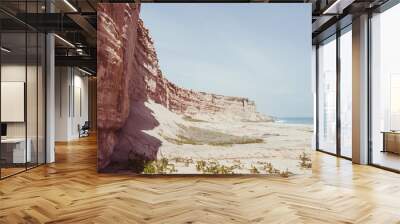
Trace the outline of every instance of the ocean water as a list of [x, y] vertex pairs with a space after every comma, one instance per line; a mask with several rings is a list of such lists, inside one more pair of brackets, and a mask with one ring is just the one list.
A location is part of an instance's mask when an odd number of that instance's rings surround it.
[[313, 123], [313, 118], [311, 117], [279, 117], [276, 122], [292, 124], [308, 124], [312, 125]]

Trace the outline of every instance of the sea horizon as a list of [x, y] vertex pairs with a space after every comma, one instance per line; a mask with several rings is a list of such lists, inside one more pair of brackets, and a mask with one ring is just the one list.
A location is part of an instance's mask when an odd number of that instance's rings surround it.
[[313, 117], [277, 117], [277, 118], [276, 122], [280, 123], [295, 124], [313, 124], [314, 122], [314, 121]]

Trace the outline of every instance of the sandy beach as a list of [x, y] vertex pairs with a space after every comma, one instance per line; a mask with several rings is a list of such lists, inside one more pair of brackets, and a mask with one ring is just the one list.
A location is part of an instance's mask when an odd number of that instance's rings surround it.
[[289, 124], [274, 122], [257, 122], [235, 121], [221, 117], [220, 121], [212, 120], [197, 120], [172, 113], [160, 105], [151, 102], [146, 104], [153, 112], [153, 116], [157, 117], [160, 125], [154, 129], [146, 132], [159, 139], [163, 142], [157, 155], [157, 160], [167, 159], [169, 164], [173, 164], [175, 170], [170, 173], [187, 174], [205, 173], [199, 169], [198, 164], [204, 163], [217, 164], [220, 166], [231, 167], [232, 173], [239, 174], [271, 174], [271, 166], [277, 171], [283, 172], [286, 171], [290, 174], [307, 174], [312, 172], [310, 168], [301, 167], [299, 156], [304, 153], [309, 154], [311, 149], [312, 133], [313, 128], [312, 125], [295, 124]]

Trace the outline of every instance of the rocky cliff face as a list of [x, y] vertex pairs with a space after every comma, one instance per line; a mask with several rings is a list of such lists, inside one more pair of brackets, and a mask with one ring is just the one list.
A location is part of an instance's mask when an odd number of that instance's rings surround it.
[[97, 50], [97, 94], [98, 144], [98, 169], [102, 170], [110, 164], [112, 155], [115, 146], [119, 140], [117, 134], [127, 119], [129, 114], [129, 84], [134, 72], [133, 63], [129, 63], [134, 56], [137, 33], [140, 6], [137, 4], [98, 4], [98, 15]]
[[[217, 120], [254, 121], [272, 121], [271, 118], [257, 112], [255, 102], [246, 98], [225, 96], [202, 92], [194, 91], [179, 87], [167, 80], [163, 75], [159, 65], [156, 51], [148, 30], [144, 26], [140, 19], [138, 29], [138, 37], [136, 45], [135, 60], [142, 78], [144, 82], [138, 90], [143, 94], [147, 94], [147, 98], [151, 99], [158, 103], [163, 105], [173, 112], [187, 116], [195, 119], [208, 120]], [[131, 86], [137, 86], [134, 82]], [[132, 98], [138, 98], [137, 94]]]
[[196, 119], [209, 120], [263, 121], [268, 121], [273, 119], [264, 116], [256, 111], [255, 103], [245, 98], [224, 96], [189, 90], [176, 86], [165, 78], [160, 70], [156, 51], [148, 30], [144, 26], [143, 22], [139, 19], [140, 5], [127, 3], [113, 4], [101, 3], [98, 7], [98, 53], [98, 67], [97, 71], [98, 83], [98, 167], [99, 171], [114, 171], [130, 169], [139, 172], [143, 167], [143, 161], [154, 160], [161, 144], [160, 140], [142, 131], [151, 130], [160, 125], [150, 109], [146, 107], [145, 102], [151, 100], [162, 105], [175, 113]]

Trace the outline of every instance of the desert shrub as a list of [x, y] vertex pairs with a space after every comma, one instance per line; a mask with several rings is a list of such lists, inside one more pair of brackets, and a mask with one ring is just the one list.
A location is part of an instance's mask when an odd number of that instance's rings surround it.
[[292, 173], [287, 170], [289, 169], [284, 170], [286, 171], [281, 171], [280, 174], [281, 178], [282, 177], [288, 178]]
[[206, 165], [203, 169], [204, 174], [205, 173], [212, 174], [216, 174], [218, 173], [219, 163], [215, 161], [211, 161], [211, 162], [206, 163]]
[[266, 163], [264, 166], [264, 171], [265, 169], [266, 173], [273, 175], [280, 175], [281, 173], [282, 172], [278, 169], [274, 168], [275, 167], [271, 164], [273, 163]]
[[204, 174], [234, 174], [234, 166], [220, 165], [217, 161], [213, 161], [207, 162], [203, 160], [200, 160], [196, 162], [196, 167], [197, 171], [201, 172]]
[[274, 174], [278, 175], [282, 172], [278, 169], [274, 168], [272, 172], [272, 174]]
[[203, 171], [207, 164], [206, 165], [206, 161], [202, 160], [198, 160], [200, 161], [196, 161], [196, 170], [200, 172], [201, 171]]
[[307, 169], [312, 168], [312, 161], [309, 154], [308, 154], [304, 152], [300, 155], [299, 156], [299, 161], [300, 159], [299, 165], [302, 169], [303, 168]]
[[286, 178], [293, 174], [292, 172], [291, 172], [287, 169], [283, 171], [280, 171], [280, 170], [273, 167], [272, 163], [266, 163], [266, 165], [264, 165], [264, 169], [268, 174], [275, 175], [281, 175], [279, 176], [284, 177]]
[[272, 164], [273, 163], [267, 163], [264, 165], [264, 169], [267, 173], [272, 174], [274, 173], [274, 168]]
[[232, 171], [233, 170], [238, 169], [240, 170], [243, 169], [243, 166], [240, 164], [235, 164], [231, 166]]
[[147, 162], [144, 167], [143, 172], [145, 174], [155, 174], [156, 172], [156, 166], [154, 165], [154, 161], [150, 161], [152, 162]]
[[259, 174], [260, 173], [256, 166], [253, 166], [252, 164], [251, 169], [249, 169], [250, 173], [253, 174]]
[[175, 167], [175, 165], [173, 164], [168, 164], [167, 166], [167, 170], [169, 173], [173, 173], [178, 171]]
[[221, 165], [218, 163], [214, 162], [210, 162], [205, 168], [205, 173], [212, 174], [233, 174], [232, 168], [228, 166], [222, 165]]
[[174, 164], [169, 163], [169, 160], [166, 158], [161, 158], [160, 160], [156, 160], [147, 162], [144, 167], [143, 172], [145, 174], [161, 174], [172, 173], [177, 172], [177, 169], [176, 169]]
[[233, 159], [233, 165], [231, 166], [232, 170], [237, 169], [241, 170], [241, 169], [245, 168], [244, 167], [240, 160], [239, 159], [235, 159], [234, 161]]
[[173, 160], [177, 163], [184, 163], [185, 168], [186, 167], [189, 167], [189, 165], [194, 163], [193, 159], [190, 158], [176, 157], [171, 160]]

